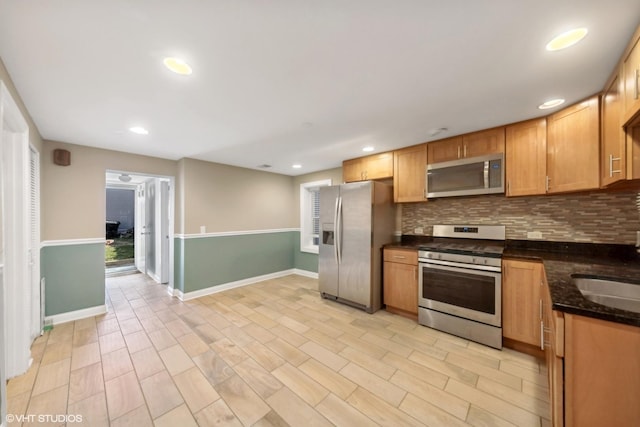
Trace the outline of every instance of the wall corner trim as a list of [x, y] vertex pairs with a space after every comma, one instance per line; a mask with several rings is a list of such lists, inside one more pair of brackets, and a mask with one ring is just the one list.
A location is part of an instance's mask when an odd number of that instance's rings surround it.
[[45, 324], [51, 324], [55, 325], [100, 315], [107, 313], [107, 309], [106, 305], [101, 305], [99, 306], [91, 307], [83, 309], [67, 312], [45, 317]]
[[195, 291], [184, 293], [179, 290], [174, 290], [174, 294], [182, 301], [186, 301], [197, 298], [252, 284], [263, 281], [282, 277], [290, 275], [299, 275], [307, 277], [317, 277], [317, 273], [304, 270], [294, 269], [291, 269], [278, 272], [253, 277], [223, 284], [213, 286]]
[[212, 237], [235, 236], [242, 235], [265, 234], [276, 233], [293, 232], [300, 231], [300, 228], [282, 228], [278, 229], [250, 230], [229, 231], [225, 232], [197, 233], [198, 234], [174, 234], [174, 238], [184, 239], [205, 238]]

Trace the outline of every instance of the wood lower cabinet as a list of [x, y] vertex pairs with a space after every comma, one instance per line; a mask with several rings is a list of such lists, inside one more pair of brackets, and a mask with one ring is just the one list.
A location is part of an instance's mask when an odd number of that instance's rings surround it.
[[541, 293], [543, 270], [543, 263], [504, 259], [502, 265], [502, 325], [503, 337], [516, 341], [538, 347], [543, 347], [541, 341], [541, 317], [542, 313], [541, 304]]
[[506, 197], [545, 194], [546, 190], [546, 157], [547, 153], [546, 140], [546, 119], [542, 118], [512, 125], [506, 127], [505, 155]]
[[392, 178], [394, 174], [393, 164], [394, 160], [393, 152], [388, 152], [355, 159], [347, 160], [343, 161], [343, 178], [344, 182], [351, 182], [380, 179]]
[[542, 297], [543, 301], [544, 342], [549, 384], [552, 423], [553, 427], [640, 426], [640, 407], [639, 403], [640, 389], [640, 327], [622, 324], [553, 310], [548, 284], [543, 277]]
[[387, 311], [417, 320], [418, 312], [418, 257], [417, 250], [405, 249], [394, 249], [384, 249], [383, 284], [383, 301], [386, 306]]
[[554, 427], [562, 427], [564, 424], [564, 320], [563, 313], [552, 310], [552, 303], [548, 283], [543, 271], [543, 279], [541, 292], [542, 304], [542, 326], [544, 351], [547, 370], [551, 415], [551, 422]]
[[426, 200], [426, 178], [427, 156], [427, 146], [425, 144], [394, 151], [394, 175], [393, 179], [394, 191], [394, 202], [398, 203], [407, 202], [417, 202]]
[[614, 426], [640, 426], [640, 327], [636, 327], [577, 315], [565, 314], [565, 425], [569, 427]]
[[557, 193], [588, 190], [599, 188], [600, 169], [599, 164], [599, 118], [598, 97], [593, 97], [547, 117], [547, 193]]

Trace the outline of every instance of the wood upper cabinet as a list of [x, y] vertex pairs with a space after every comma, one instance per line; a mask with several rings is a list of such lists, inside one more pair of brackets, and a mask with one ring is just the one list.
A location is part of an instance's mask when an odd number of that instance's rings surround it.
[[462, 137], [459, 136], [431, 142], [427, 143], [428, 159], [429, 163], [437, 163], [460, 159], [462, 154]]
[[622, 123], [622, 100], [623, 82], [620, 76], [620, 72], [616, 72], [610, 81], [602, 96], [601, 109], [602, 136], [601, 139], [601, 185], [604, 187], [622, 180], [626, 179], [626, 166], [625, 135]]
[[497, 153], [504, 153], [505, 149], [505, 127], [500, 127], [498, 128], [490, 129], [463, 135], [463, 157], [467, 158], [480, 156]]
[[418, 309], [418, 266], [417, 251], [409, 249], [394, 249], [384, 249], [383, 286], [383, 301], [388, 311], [408, 317], [413, 319], [417, 319]]
[[640, 118], [637, 122], [632, 124], [627, 127], [626, 138], [626, 168], [627, 170], [626, 175], [627, 179], [631, 179], [636, 180], [640, 179]]
[[503, 337], [542, 348], [541, 337], [542, 310], [541, 305], [541, 291], [543, 276], [543, 263], [504, 259], [503, 263], [502, 288], [502, 313]]
[[546, 119], [542, 118], [507, 126], [506, 130], [505, 153], [506, 196], [518, 196], [546, 194], [546, 157], [547, 153], [546, 140]]
[[600, 169], [599, 164], [599, 120], [598, 97], [593, 97], [547, 117], [547, 193], [558, 193], [595, 189], [599, 188]]
[[398, 203], [407, 202], [417, 202], [426, 200], [426, 177], [427, 155], [427, 144], [421, 145], [394, 151], [394, 176], [393, 180], [394, 190], [394, 202]]
[[350, 182], [390, 178], [394, 176], [393, 166], [394, 160], [393, 151], [384, 153], [343, 161], [343, 178], [344, 182]]
[[623, 71], [624, 103], [623, 124], [629, 122], [640, 110], [640, 27], [635, 33], [628, 48], [625, 52], [622, 65]]
[[496, 153], [503, 153], [505, 149], [505, 127], [490, 129], [441, 140], [435, 141], [428, 143], [428, 155], [429, 163], [437, 163], [486, 155]]

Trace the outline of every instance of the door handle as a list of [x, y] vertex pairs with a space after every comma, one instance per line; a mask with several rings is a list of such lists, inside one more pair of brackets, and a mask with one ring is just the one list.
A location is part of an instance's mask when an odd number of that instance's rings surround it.
[[340, 263], [339, 262], [338, 253], [338, 214], [339, 200], [339, 196], [335, 198], [334, 215], [333, 229], [334, 239], [334, 256], [336, 264]]
[[342, 247], [342, 198], [341, 195], [338, 199], [338, 219], [336, 227], [337, 229], [336, 243], [338, 263], [339, 264], [341, 263]]

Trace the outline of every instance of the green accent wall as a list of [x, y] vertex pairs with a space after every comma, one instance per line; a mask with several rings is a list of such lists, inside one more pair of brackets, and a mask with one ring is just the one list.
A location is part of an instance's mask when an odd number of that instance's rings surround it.
[[303, 252], [300, 249], [300, 232], [296, 230], [294, 241], [294, 262], [295, 268], [308, 271], [318, 273], [318, 254]]
[[[300, 251], [300, 231], [279, 232], [181, 239], [174, 238], [174, 288], [184, 293], [191, 292], [219, 285], [295, 268], [317, 273], [318, 255]], [[46, 279], [45, 302], [45, 314], [49, 316], [104, 305], [105, 301], [104, 244], [99, 243], [75, 244], [43, 247], [41, 251], [41, 275]]]
[[41, 276], [45, 278], [45, 315], [49, 316], [104, 305], [105, 301], [104, 243], [91, 243], [89, 244], [75, 244], [56, 246], [47, 246], [41, 249]]
[[[181, 270], [176, 269], [176, 276], [180, 276], [176, 282], [176, 287], [186, 293], [236, 281], [290, 269], [294, 268], [294, 252], [293, 248], [296, 232], [277, 232], [271, 233], [252, 234], [229, 236], [217, 236], [197, 238], [179, 239], [175, 246], [180, 248], [176, 253], [180, 252], [183, 260], [183, 265]], [[177, 260], [175, 264], [180, 269], [180, 264]], [[181, 289], [178, 284], [183, 284]]]

